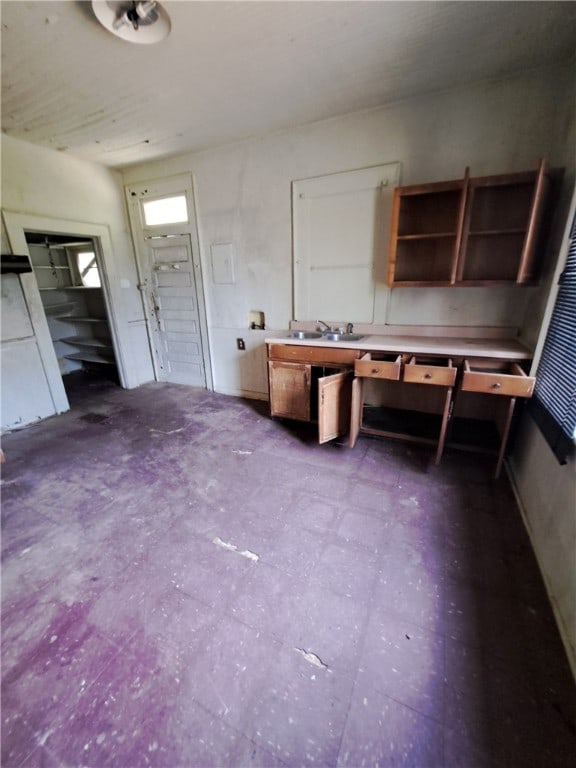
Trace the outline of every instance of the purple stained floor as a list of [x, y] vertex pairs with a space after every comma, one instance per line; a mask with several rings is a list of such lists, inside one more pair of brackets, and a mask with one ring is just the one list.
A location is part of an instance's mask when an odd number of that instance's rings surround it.
[[317, 446], [309, 426], [269, 419], [265, 404], [174, 385], [152, 384], [130, 391], [82, 376], [70, 379], [72, 411], [5, 437], [2, 491], [2, 766], [185, 767], [189, 768], [257, 766], [412, 766], [416, 768], [564, 768], [576, 761], [575, 688], [538, 571], [507, 479], [490, 480], [491, 463], [470, 454], [447, 453], [440, 468], [432, 466], [430, 449], [363, 437], [353, 451], [338, 445]]

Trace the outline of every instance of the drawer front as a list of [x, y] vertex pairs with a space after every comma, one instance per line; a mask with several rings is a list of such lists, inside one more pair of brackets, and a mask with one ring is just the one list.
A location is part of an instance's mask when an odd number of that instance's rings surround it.
[[403, 378], [405, 382], [447, 386], [453, 386], [455, 382], [457, 369], [452, 365], [452, 360], [446, 360], [443, 365], [439, 362], [424, 360], [413, 356], [405, 366]]
[[346, 364], [353, 364], [359, 355], [358, 350], [350, 349], [337, 349], [325, 347], [305, 346], [285, 344], [271, 344], [269, 347], [269, 358], [276, 360], [284, 360], [315, 363], [321, 364], [325, 363]]
[[390, 356], [390, 360], [372, 359], [372, 355], [368, 353], [354, 363], [354, 368], [355, 376], [360, 377], [394, 380], [399, 380], [401, 368], [401, 356]]
[[536, 379], [526, 375], [519, 365], [513, 363], [505, 366], [503, 370], [474, 370], [474, 366], [465, 361], [461, 389], [464, 391], [477, 392], [489, 394], [528, 398], [532, 396]]

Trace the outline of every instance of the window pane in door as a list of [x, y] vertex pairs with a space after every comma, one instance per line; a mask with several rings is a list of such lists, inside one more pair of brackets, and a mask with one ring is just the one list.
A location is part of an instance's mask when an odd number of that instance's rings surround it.
[[186, 222], [188, 221], [188, 214], [185, 194], [153, 200], [142, 201], [145, 223], [146, 226], [154, 226]]

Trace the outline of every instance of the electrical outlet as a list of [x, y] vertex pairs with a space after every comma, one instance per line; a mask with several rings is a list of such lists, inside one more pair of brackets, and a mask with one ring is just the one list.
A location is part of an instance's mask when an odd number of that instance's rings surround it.
[[245, 350], [245, 342], [243, 338], [237, 338], [237, 349], [240, 350]]

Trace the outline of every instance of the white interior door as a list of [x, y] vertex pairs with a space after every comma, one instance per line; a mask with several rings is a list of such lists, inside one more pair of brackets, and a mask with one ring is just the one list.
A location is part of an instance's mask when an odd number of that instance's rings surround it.
[[156, 355], [158, 379], [183, 384], [205, 387], [206, 382], [200, 325], [200, 318], [191, 244], [189, 235], [166, 237], [152, 237], [146, 240], [145, 248], [147, 259], [144, 287], [150, 321], [149, 325]]

